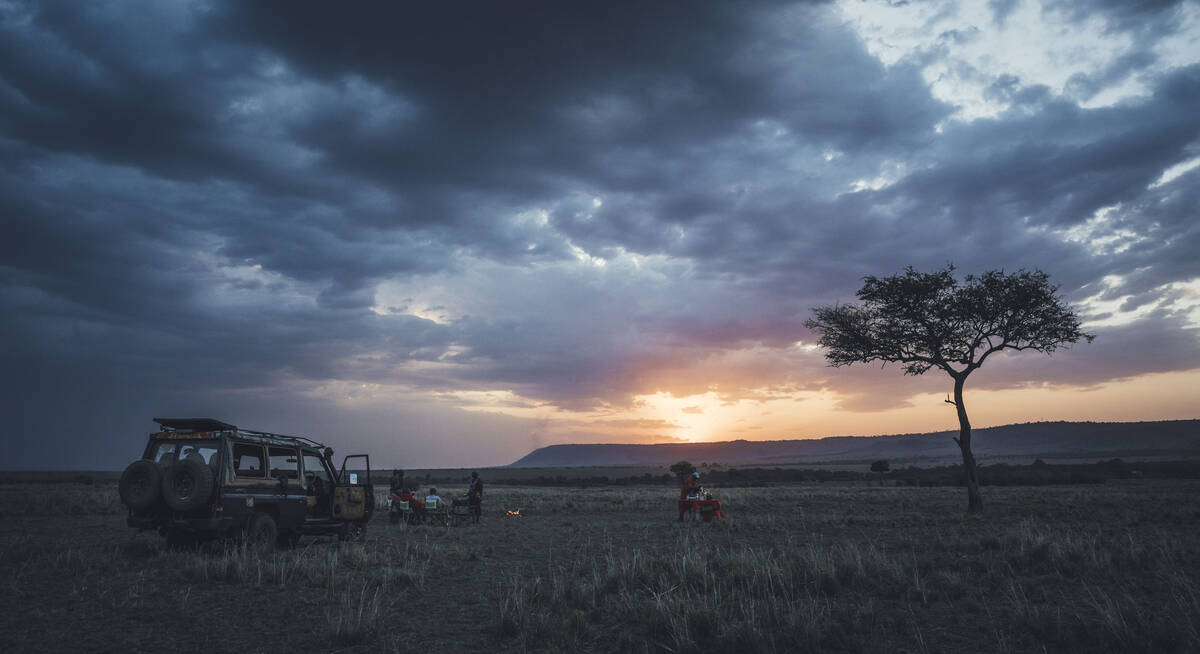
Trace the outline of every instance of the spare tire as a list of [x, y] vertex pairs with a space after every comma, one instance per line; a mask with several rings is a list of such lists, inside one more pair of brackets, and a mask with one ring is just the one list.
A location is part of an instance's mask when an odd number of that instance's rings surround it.
[[160, 496], [159, 490], [162, 482], [162, 472], [159, 466], [150, 460], [140, 459], [133, 462], [125, 469], [120, 478], [119, 485], [119, 492], [121, 500], [130, 509], [140, 511], [148, 510], [157, 504]]
[[214, 485], [214, 472], [209, 466], [194, 460], [185, 459], [172, 464], [163, 475], [161, 487], [163, 496], [168, 506], [173, 510], [182, 512], [198, 509], [204, 506], [212, 497]]

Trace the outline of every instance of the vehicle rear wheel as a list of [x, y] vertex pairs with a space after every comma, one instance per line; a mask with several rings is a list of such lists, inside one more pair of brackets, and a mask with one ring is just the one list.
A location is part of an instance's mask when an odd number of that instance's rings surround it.
[[214, 471], [209, 466], [199, 462], [185, 459], [172, 464], [167, 470], [162, 479], [162, 493], [170, 509], [181, 512], [194, 510], [203, 507], [212, 496], [214, 484]]
[[144, 459], [140, 459], [129, 464], [122, 474], [119, 483], [119, 492], [121, 500], [126, 506], [133, 510], [142, 511], [152, 508], [159, 501], [162, 478], [162, 471], [158, 465], [151, 461]]
[[274, 547], [280, 537], [274, 517], [265, 512], [257, 511], [250, 518], [244, 530], [244, 541], [248, 547], [260, 552], [270, 552]]

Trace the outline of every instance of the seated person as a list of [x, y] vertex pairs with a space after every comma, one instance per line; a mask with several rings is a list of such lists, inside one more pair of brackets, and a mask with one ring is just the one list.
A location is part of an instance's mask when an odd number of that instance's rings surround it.
[[695, 506], [689, 500], [694, 500], [700, 490], [699, 473], [695, 471], [686, 477], [680, 491], [680, 495], [678, 507], [679, 513], [678, 521], [682, 521], [686, 514], [694, 514]]
[[397, 501], [409, 502], [409, 507], [415, 512], [423, 511], [425, 502], [413, 495], [412, 491], [408, 489], [404, 489], [403, 491], [393, 491], [393, 499]]
[[429, 504], [431, 502], [436, 502], [440, 509], [444, 504], [442, 500], [437, 493], [437, 488], [430, 488], [428, 494], [425, 499], [425, 504]]
[[693, 497], [699, 492], [700, 486], [699, 478], [700, 476], [698, 472], [693, 472], [685, 478], [685, 480], [681, 488], [680, 497], [681, 500], [689, 499], [689, 497]]
[[332, 502], [332, 489], [323, 478], [310, 472], [306, 472], [304, 477], [305, 481], [304, 487], [307, 496], [314, 497], [315, 499], [312, 509], [314, 515], [323, 516], [328, 516], [329, 514]]

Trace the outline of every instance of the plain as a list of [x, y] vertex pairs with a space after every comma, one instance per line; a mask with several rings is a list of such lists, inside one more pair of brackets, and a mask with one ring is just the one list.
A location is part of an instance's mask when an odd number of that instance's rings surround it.
[[[883, 486], [870, 483], [714, 488], [729, 519], [710, 523], [676, 520], [674, 490], [661, 486], [547, 488], [489, 485], [482, 524], [451, 527], [391, 525], [379, 512], [362, 544], [308, 538], [295, 548], [259, 555], [226, 541], [190, 551], [170, 551], [151, 533], [137, 534], [126, 526], [113, 483], [0, 484], [0, 513], [7, 525], [0, 539], [0, 571], [7, 584], [0, 603], [0, 649], [7, 651], [473, 651], [861, 651], [865, 652], [1200, 651], [1200, 482], [1189, 480], [1123, 480], [1088, 486], [984, 487], [985, 514], [967, 517], [963, 489]], [[442, 487], [444, 497], [466, 490]]]

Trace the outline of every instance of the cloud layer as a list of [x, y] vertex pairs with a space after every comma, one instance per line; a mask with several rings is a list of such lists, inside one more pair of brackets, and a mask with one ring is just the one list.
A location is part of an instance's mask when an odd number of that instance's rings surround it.
[[[421, 464], [453, 465], [466, 443], [475, 454], [461, 465], [504, 463], [545, 438], [672, 437], [672, 422], [633, 422], [640, 399], [658, 392], [681, 398], [713, 392], [727, 403], [821, 391], [837, 394], [844, 410], [881, 411], [942, 383], [826, 368], [802, 325], [813, 305], [850, 299], [862, 276], [955, 263], [963, 270], [1041, 268], [1097, 323], [1097, 343], [1044, 360], [1001, 361], [979, 382], [982, 389], [1041, 383], [1084, 387], [1140, 375], [1200, 368], [1195, 325], [1200, 254], [1200, 11], [1195, 3], [977, 3], [919, 3], [908, 9], [822, 3], [716, 3], [681, 11], [637, 3], [504, 4], [451, 9], [390, 3], [347, 10], [316, 3], [11, 3], [0, 5], [0, 256], [6, 437], [22, 441], [14, 466], [115, 467], [130, 456], [111, 454], [113, 441], [133, 452], [151, 414], [205, 412], [260, 428], [319, 434], [349, 432], [352, 443], [396, 449]], [[987, 48], [1006, 30], [1071, 26], [1084, 58], [1033, 40], [1029, 62], [1008, 64]], [[55, 454], [27, 437], [48, 431], [100, 434]]]

